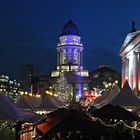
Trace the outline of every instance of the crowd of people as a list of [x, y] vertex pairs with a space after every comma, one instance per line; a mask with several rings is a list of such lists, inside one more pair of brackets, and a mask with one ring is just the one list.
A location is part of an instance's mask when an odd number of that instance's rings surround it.
[[137, 132], [133, 132], [132, 130], [132, 132], [128, 130], [124, 131], [126, 132], [120, 132], [118, 133], [117, 131], [109, 134], [108, 133], [104, 135], [99, 134], [101, 133], [93, 132], [92, 133], [80, 131], [72, 132], [74, 131], [70, 132], [66, 132], [68, 133], [62, 132], [59, 134], [58, 134], [52, 138], [47, 137], [49, 136], [45, 136], [41, 139], [46, 140], [139, 140], [140, 138], [140, 133], [136, 131]]

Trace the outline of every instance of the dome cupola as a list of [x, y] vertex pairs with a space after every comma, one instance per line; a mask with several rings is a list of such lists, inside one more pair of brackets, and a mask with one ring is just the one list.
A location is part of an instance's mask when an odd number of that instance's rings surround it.
[[72, 35], [79, 36], [79, 32], [77, 26], [71, 21], [73, 20], [69, 20], [64, 26], [63, 28], [60, 36], [68, 35]]

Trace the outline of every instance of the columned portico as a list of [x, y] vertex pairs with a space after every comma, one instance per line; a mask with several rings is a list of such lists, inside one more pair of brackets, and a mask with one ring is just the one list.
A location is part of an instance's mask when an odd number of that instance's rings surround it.
[[126, 60], [124, 59], [122, 59], [122, 87], [124, 85], [125, 81], [125, 70]]
[[130, 33], [129, 33], [126, 38], [124, 42], [120, 51], [120, 55], [122, 59], [121, 58], [122, 64], [122, 87], [127, 79], [129, 83], [129, 84], [132, 89], [132, 91], [133, 89], [138, 97], [140, 94], [140, 31], [135, 31]]

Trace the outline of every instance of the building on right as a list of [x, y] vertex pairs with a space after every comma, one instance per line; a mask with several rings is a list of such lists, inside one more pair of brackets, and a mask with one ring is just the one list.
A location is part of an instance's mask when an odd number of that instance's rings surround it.
[[125, 39], [121, 49], [120, 48], [120, 53], [122, 65], [122, 88], [124, 84], [127, 79], [131, 88], [135, 91], [136, 95], [136, 96], [140, 96], [140, 30], [135, 30], [134, 24], [134, 20], [132, 23], [132, 28], [131, 33], [128, 34]]

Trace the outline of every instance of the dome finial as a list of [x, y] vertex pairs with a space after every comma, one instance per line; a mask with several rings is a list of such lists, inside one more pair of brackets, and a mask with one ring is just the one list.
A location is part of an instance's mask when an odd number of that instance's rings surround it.
[[79, 32], [77, 27], [70, 18], [67, 23], [63, 26], [62, 31], [60, 35], [61, 36], [68, 35], [72, 35], [79, 36]]
[[131, 32], [135, 32], [136, 31], [135, 26], [134, 19], [132, 22], [132, 28]]

